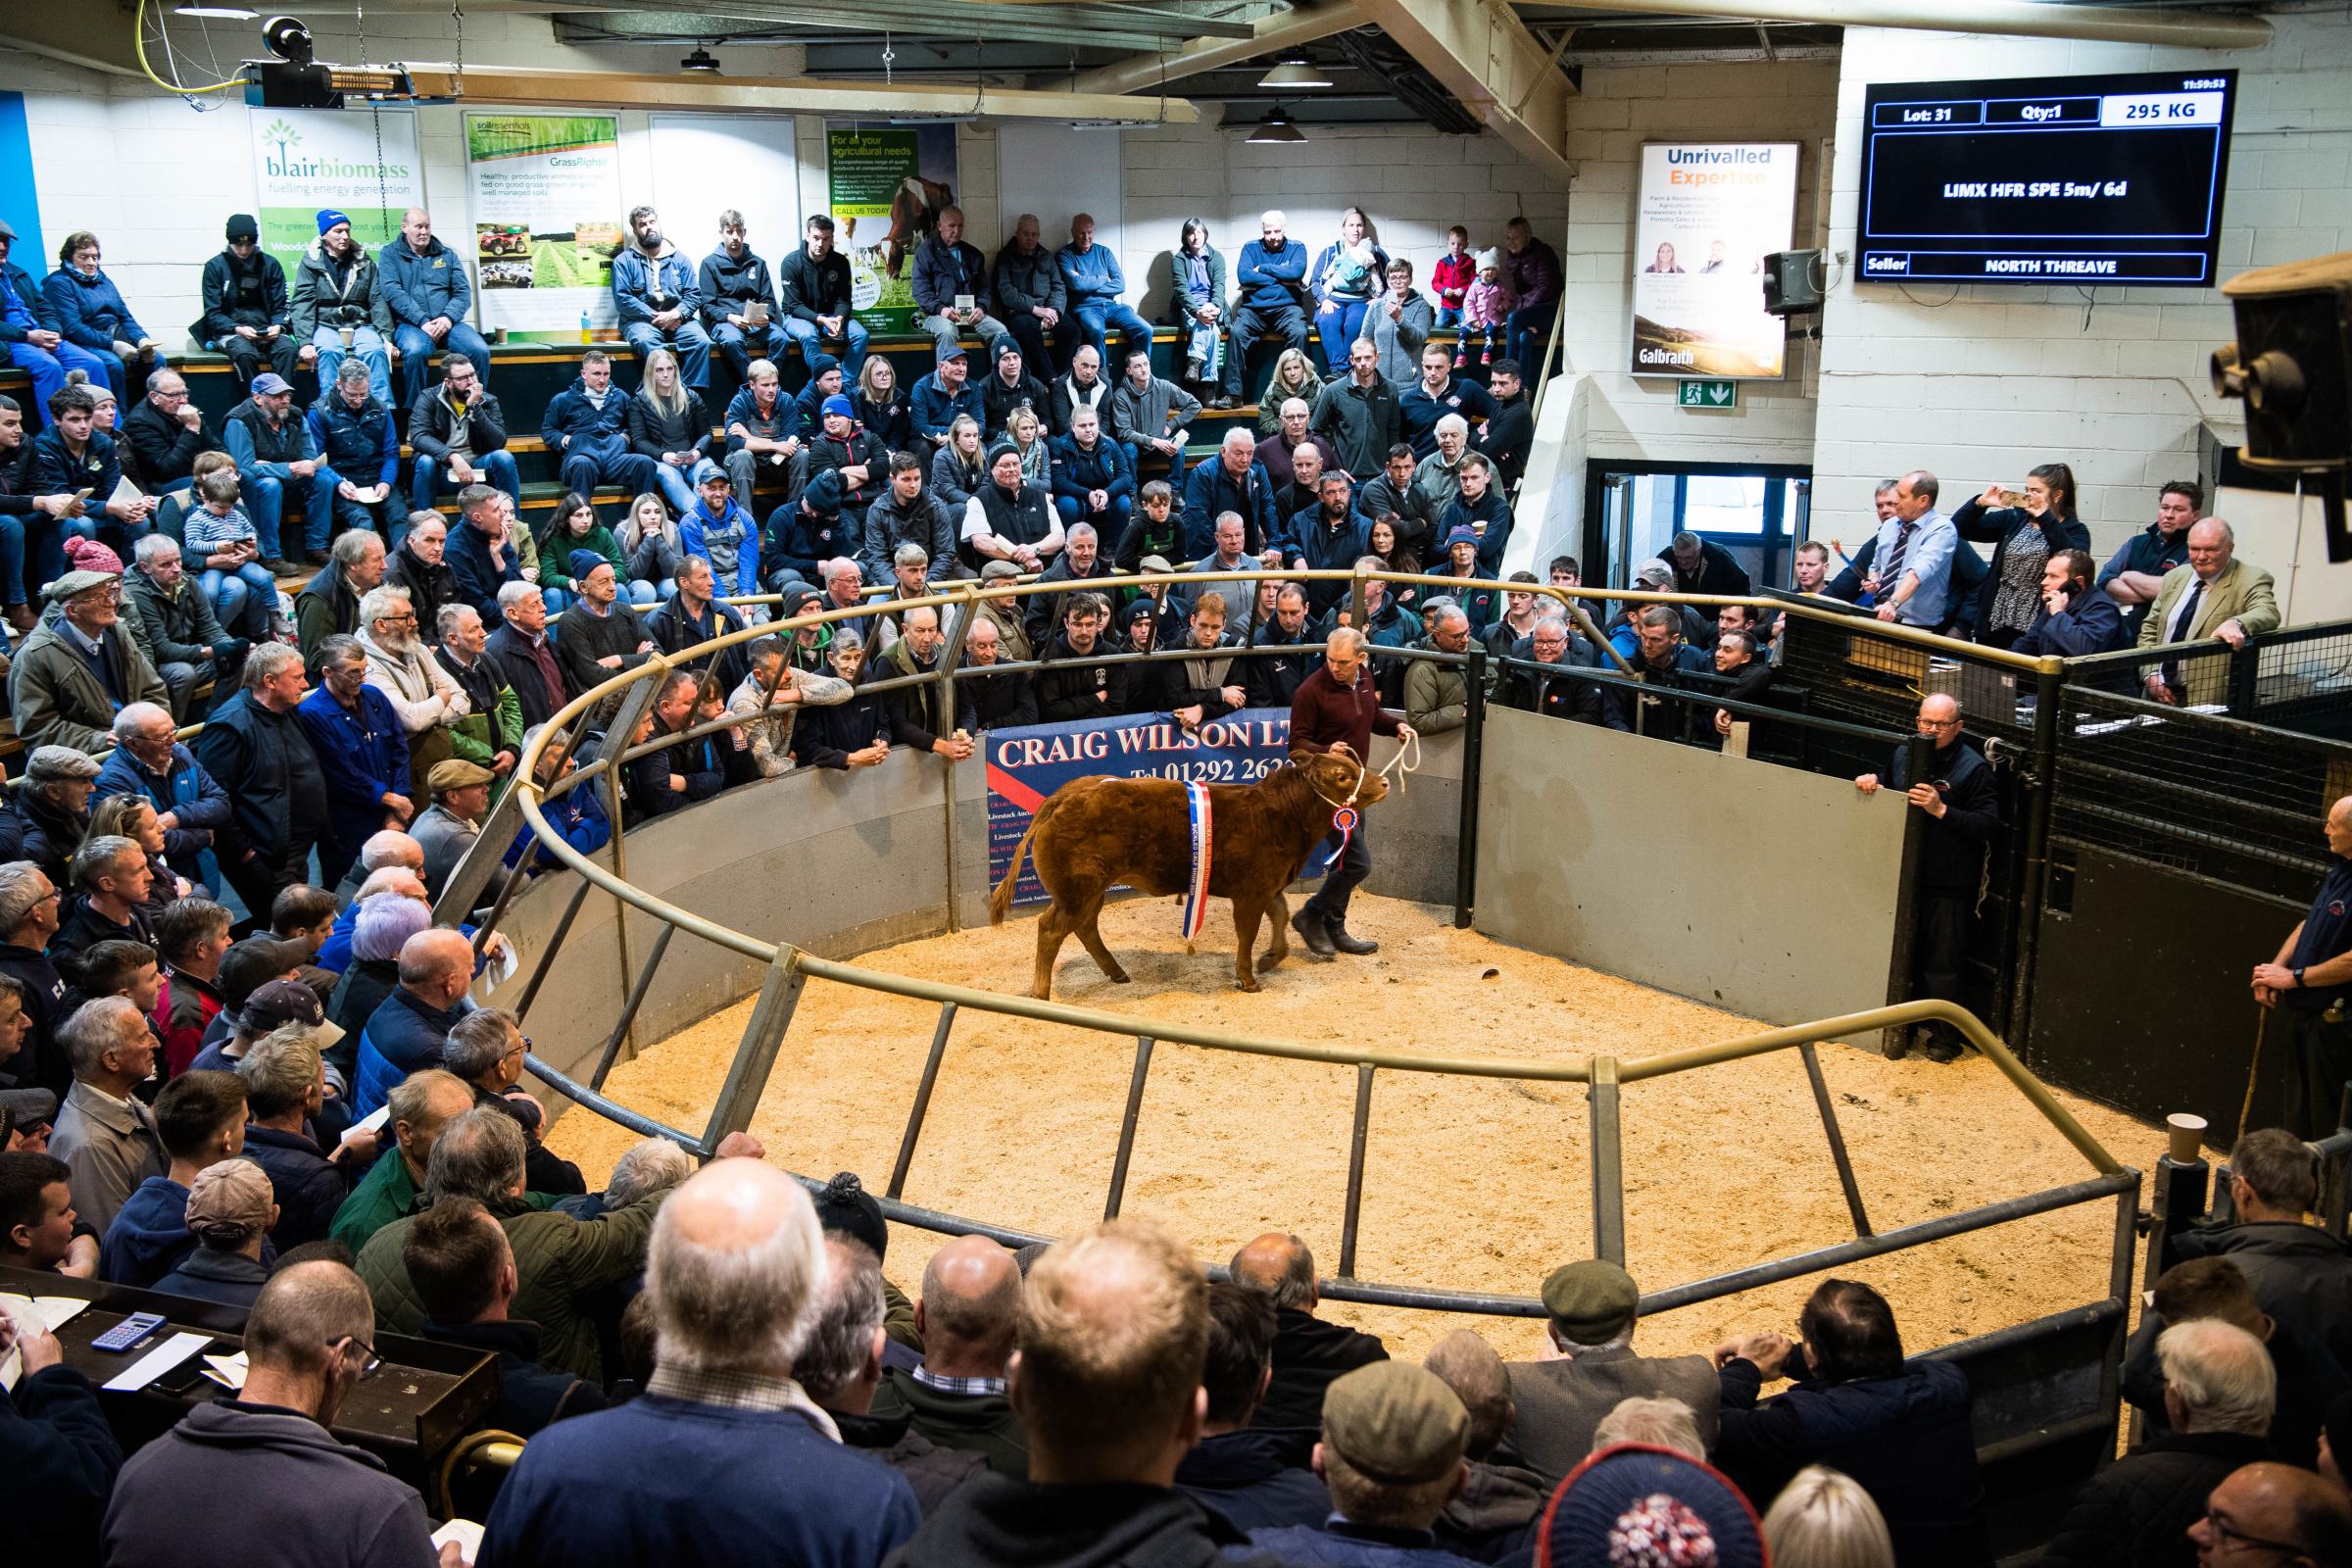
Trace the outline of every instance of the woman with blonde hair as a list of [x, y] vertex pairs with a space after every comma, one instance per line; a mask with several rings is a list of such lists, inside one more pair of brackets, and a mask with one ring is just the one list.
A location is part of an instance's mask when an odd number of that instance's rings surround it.
[[1023, 479], [1051, 493], [1051, 448], [1043, 435], [1042, 422], [1033, 409], [1024, 406], [1014, 409], [1007, 416], [1004, 434], [1020, 455]]
[[1778, 1568], [1894, 1568], [1895, 1559], [1889, 1530], [1878, 1506], [1863, 1488], [1845, 1474], [1819, 1464], [1800, 1470], [1776, 1498], [1762, 1521], [1770, 1561]]
[[695, 504], [695, 488], [705, 472], [716, 470], [717, 466], [707, 454], [712, 440], [712, 422], [700, 393], [683, 384], [678, 357], [667, 348], [657, 348], [647, 355], [643, 381], [627, 405], [626, 425], [631, 453], [654, 464], [659, 487], [673, 514], [683, 514]]
[[684, 556], [680, 533], [661, 495], [648, 491], [636, 496], [614, 531], [614, 538], [624, 555], [632, 604], [648, 603], [637, 590], [650, 586], [662, 602], [675, 595], [675, 581]]
[[1280, 409], [1287, 400], [1294, 397], [1303, 399], [1312, 410], [1325, 384], [1305, 351], [1298, 349], [1286, 349], [1277, 359], [1266, 386], [1258, 400], [1257, 435], [1261, 438], [1272, 436], [1280, 429]]

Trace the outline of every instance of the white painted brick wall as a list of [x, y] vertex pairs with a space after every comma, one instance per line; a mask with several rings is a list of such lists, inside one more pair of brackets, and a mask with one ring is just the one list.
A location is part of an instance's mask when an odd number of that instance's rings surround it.
[[[1914, 466], [1935, 469], [1953, 498], [2049, 460], [2074, 466], [2096, 552], [2109, 552], [2152, 517], [2159, 484], [2195, 474], [2200, 427], [2211, 424], [2233, 444], [2243, 427], [2237, 408], [2213, 397], [2205, 368], [2210, 349], [2232, 336], [2230, 312], [2218, 290], [2122, 289], [2086, 294], [2071, 287], [1858, 284], [1833, 268], [1816, 427], [1815, 533], [1857, 533], [1877, 480]], [[2266, 50], [2217, 53], [1852, 28], [1846, 31], [1838, 104], [1830, 250], [1853, 250], [1863, 88], [1872, 81], [1998, 77], [2229, 67], [2241, 73], [2221, 241], [2224, 272], [2352, 247], [2352, 17], [2337, 5], [2283, 7], [2270, 14], [2278, 35]]]

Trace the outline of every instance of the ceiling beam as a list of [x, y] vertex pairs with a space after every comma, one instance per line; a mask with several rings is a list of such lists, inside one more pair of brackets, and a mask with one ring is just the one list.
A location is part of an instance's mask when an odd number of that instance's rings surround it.
[[1539, 173], [1564, 184], [1575, 176], [1575, 167], [1565, 152], [1567, 110], [1575, 89], [1557, 67], [1557, 52], [1547, 49], [1497, 0], [1354, 0], [1363, 19], [1378, 25], [1476, 118], [1514, 148]]
[[2273, 37], [2271, 23], [2257, 16], [2203, 11], [2137, 9], [2122, 6], [2054, 4], [2044, 0], [1544, 0], [1528, 11], [1545, 19], [1568, 13], [1608, 12], [1621, 22], [1629, 10], [1687, 17], [2142, 43], [2183, 48], [2239, 49], [2264, 47]]
[[1191, 102], [937, 82], [898, 85], [793, 78], [742, 79], [621, 73], [467, 66], [461, 78], [450, 64], [407, 62], [417, 95], [492, 106], [730, 110], [892, 118], [988, 116], [1006, 119], [1198, 123], [1200, 113]]
[[1157, 88], [1160, 84], [1289, 48], [1295, 48], [1363, 24], [1365, 20], [1348, 0], [1332, 0], [1324, 5], [1297, 7], [1288, 13], [1259, 21], [1248, 39], [1196, 39], [1180, 50], [1164, 53], [1148, 53], [1077, 74], [1069, 82], [1070, 90], [1082, 93], [1133, 93]]

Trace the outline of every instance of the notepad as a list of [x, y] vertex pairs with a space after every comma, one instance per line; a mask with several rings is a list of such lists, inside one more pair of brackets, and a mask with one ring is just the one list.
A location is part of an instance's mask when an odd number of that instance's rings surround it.
[[459, 1544], [465, 1561], [470, 1565], [478, 1556], [484, 1534], [483, 1525], [472, 1521], [461, 1518], [449, 1520], [429, 1538], [436, 1550], [454, 1541]]
[[212, 1343], [214, 1336], [206, 1333], [182, 1332], [174, 1335], [103, 1385], [104, 1390], [116, 1392], [137, 1392], [174, 1368]]
[[53, 1333], [85, 1309], [91, 1303], [79, 1298], [57, 1296], [32, 1297], [10, 1293], [0, 1293], [0, 1309], [16, 1316], [37, 1318]]

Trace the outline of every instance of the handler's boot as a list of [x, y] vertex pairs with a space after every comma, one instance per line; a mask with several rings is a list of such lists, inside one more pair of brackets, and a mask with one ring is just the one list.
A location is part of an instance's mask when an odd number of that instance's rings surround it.
[[1303, 905], [1292, 917], [1290, 922], [1310, 952], [1319, 956], [1330, 957], [1335, 956], [1335, 943], [1323, 917], [1311, 905]]
[[1378, 951], [1379, 944], [1373, 940], [1357, 938], [1349, 934], [1342, 922], [1326, 920], [1324, 927], [1329, 942], [1338, 953], [1355, 956], [1369, 955]]

